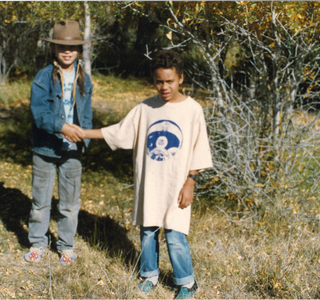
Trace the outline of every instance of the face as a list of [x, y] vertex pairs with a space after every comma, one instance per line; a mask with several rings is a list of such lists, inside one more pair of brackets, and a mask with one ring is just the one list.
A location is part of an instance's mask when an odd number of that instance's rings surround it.
[[179, 85], [183, 83], [183, 75], [179, 75], [175, 68], [169, 68], [167, 69], [161, 68], [155, 70], [154, 75], [154, 83], [157, 90], [157, 91], [163, 100], [169, 102], [179, 102], [184, 100], [185, 96], [179, 92]]
[[73, 64], [76, 59], [77, 59], [79, 51], [79, 46], [77, 45], [66, 45], [54, 44], [51, 46], [52, 50], [56, 56], [59, 64], [61, 66], [62, 70], [67, 72], [71, 72], [73, 68]]

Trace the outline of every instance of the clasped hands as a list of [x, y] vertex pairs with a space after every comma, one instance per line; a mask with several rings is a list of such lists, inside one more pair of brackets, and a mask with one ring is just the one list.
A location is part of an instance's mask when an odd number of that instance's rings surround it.
[[85, 131], [80, 127], [74, 124], [71, 124], [65, 123], [62, 128], [62, 132], [64, 136], [68, 141], [73, 142], [79, 142], [86, 138], [85, 133]]

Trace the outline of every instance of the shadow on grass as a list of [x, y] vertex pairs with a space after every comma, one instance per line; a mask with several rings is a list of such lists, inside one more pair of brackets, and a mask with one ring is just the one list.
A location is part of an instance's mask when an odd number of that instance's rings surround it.
[[[136, 249], [131, 241], [127, 238], [127, 230], [120, 225], [119, 223], [107, 216], [103, 217], [92, 214], [84, 210], [80, 210], [78, 218], [78, 227], [77, 231], [84, 241], [88, 242], [90, 246], [97, 246], [101, 249], [106, 250], [111, 257], [115, 257], [122, 258], [126, 264], [133, 264], [137, 255]], [[53, 198], [52, 202], [51, 217], [53, 220], [58, 221], [59, 217], [58, 204], [59, 200]], [[56, 244], [53, 240], [51, 250], [57, 251]]]
[[14, 232], [18, 239], [19, 244], [26, 247], [29, 247], [28, 235], [28, 231], [22, 226], [28, 223], [27, 222], [29, 214], [31, 207], [31, 199], [22, 193], [20, 190], [12, 188], [5, 188], [3, 182], [0, 182], [0, 217], [7, 231]]
[[[5, 188], [3, 182], [0, 182], [0, 218], [4, 224], [5, 228], [8, 232], [14, 232], [17, 237], [18, 241], [21, 246], [29, 248], [31, 245], [28, 239], [28, 230], [23, 226], [28, 224], [28, 220], [31, 208], [32, 201], [29, 197], [24, 194], [19, 190], [14, 188]], [[49, 229], [47, 235], [51, 237], [51, 245], [52, 250], [57, 251], [56, 244], [56, 239]]]
[[[101, 249], [106, 250], [110, 257], [122, 259], [126, 265], [134, 265], [137, 261], [139, 254], [131, 240], [127, 238], [127, 230], [109, 216], [101, 217], [80, 209], [78, 220], [78, 234], [91, 246], [97, 246]], [[27, 225], [32, 202], [30, 198], [17, 189], [4, 187], [4, 183], [0, 181], [0, 217], [7, 231], [14, 232], [17, 237], [18, 242], [21, 246], [29, 248], [31, 246], [28, 239], [28, 230], [22, 225]], [[160, 281], [165, 285], [174, 288], [172, 276], [172, 271], [166, 272], [160, 271]], [[53, 197], [52, 201], [51, 218], [58, 222], [59, 215], [58, 206], [58, 200]], [[49, 230], [47, 234], [51, 236], [51, 250], [57, 253], [56, 239], [53, 233]]]
[[[101, 217], [88, 213], [87, 211], [81, 210], [79, 216], [78, 232], [80, 236], [92, 246], [98, 246], [102, 249], [106, 249], [111, 257], [118, 257], [122, 256], [126, 264], [133, 264], [137, 254], [134, 246], [127, 236], [127, 230], [120, 225], [120, 224], [109, 217]], [[30, 244], [28, 240], [28, 230], [23, 226], [28, 224], [28, 218], [31, 208], [31, 199], [19, 190], [14, 188], [8, 188], [4, 187], [4, 183], [0, 181], [0, 217], [7, 231], [14, 232], [20, 245], [26, 247], [30, 247]], [[53, 220], [57, 221], [59, 217], [59, 213], [57, 208], [58, 200], [53, 197], [52, 202], [51, 216]], [[51, 236], [51, 250], [57, 251], [56, 244], [56, 239], [50, 231], [47, 234]]]
[[[174, 290], [178, 287], [174, 284], [173, 277], [173, 271], [162, 271], [160, 268], [159, 280], [162, 284], [171, 288], [171, 290]], [[176, 291], [175, 297], [177, 296], [177, 292]]]
[[99, 246], [100, 249], [105, 249], [111, 257], [115, 257], [123, 259], [126, 265], [133, 265], [138, 255], [134, 245], [127, 237], [127, 230], [123, 227], [116, 221], [112, 219], [108, 216], [103, 217], [94, 215], [82, 210], [79, 214], [78, 234], [87, 242], [92, 246]]

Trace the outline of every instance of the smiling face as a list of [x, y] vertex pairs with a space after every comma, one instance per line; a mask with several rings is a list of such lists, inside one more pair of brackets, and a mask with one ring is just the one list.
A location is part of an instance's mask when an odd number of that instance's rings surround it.
[[179, 75], [175, 68], [159, 68], [154, 71], [154, 83], [157, 91], [163, 100], [167, 102], [179, 102], [185, 100], [187, 97], [179, 92], [179, 87], [183, 82], [183, 78], [184, 80], [183, 74]]
[[53, 52], [57, 58], [59, 64], [64, 72], [70, 73], [73, 69], [73, 64], [76, 59], [77, 59], [79, 52], [79, 46], [75, 45], [67, 45], [53, 44], [52, 43], [51, 48]]

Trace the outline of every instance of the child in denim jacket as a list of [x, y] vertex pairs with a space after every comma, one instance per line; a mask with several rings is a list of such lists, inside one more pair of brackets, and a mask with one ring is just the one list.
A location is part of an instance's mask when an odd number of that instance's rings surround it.
[[[82, 140], [81, 131], [71, 125], [75, 124], [87, 129], [92, 128], [92, 110], [91, 106], [92, 84], [89, 76], [85, 73], [78, 57], [82, 50], [82, 45], [87, 42], [81, 39], [79, 25], [77, 21], [57, 21], [54, 26], [52, 39], [43, 39], [50, 43], [53, 56], [53, 63], [38, 72], [32, 84], [31, 93], [31, 110], [33, 118], [33, 146], [32, 207], [29, 219], [29, 240], [32, 246], [25, 256], [25, 260], [29, 262], [39, 262], [44, 251], [48, 245], [47, 233], [49, 226], [52, 195], [56, 172], [58, 172], [59, 211], [57, 248], [60, 254], [60, 263], [65, 265], [75, 261], [77, 256], [73, 251], [74, 247], [74, 238], [77, 228], [80, 205], [80, 195], [82, 166], [80, 161], [82, 153], [89, 143], [88, 139]], [[69, 141], [64, 137], [68, 136]]]

